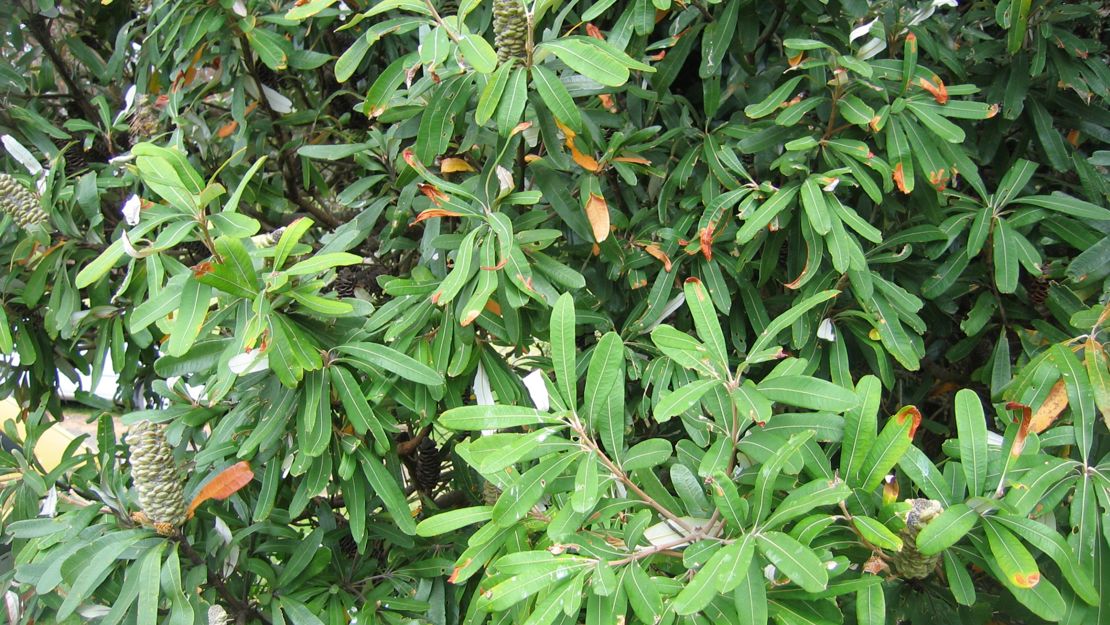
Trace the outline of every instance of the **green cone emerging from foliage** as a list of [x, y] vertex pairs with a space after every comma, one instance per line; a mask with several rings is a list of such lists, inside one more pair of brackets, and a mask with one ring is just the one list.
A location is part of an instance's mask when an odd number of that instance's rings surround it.
[[0, 210], [10, 215], [17, 224], [24, 228], [46, 222], [49, 218], [39, 205], [37, 197], [13, 177], [7, 174], [0, 174]]
[[139, 500], [142, 511], [161, 533], [165, 533], [163, 527], [170, 528], [179, 526], [185, 521], [185, 506], [183, 488], [183, 478], [174, 460], [171, 447], [167, 444], [161, 426], [144, 421], [134, 427], [128, 435], [131, 451], [132, 476], [139, 495]]
[[528, 25], [524, 6], [521, 0], [495, 0], [493, 5], [495, 41], [496, 48], [499, 61], [503, 62], [515, 58], [524, 58]]
[[928, 577], [932, 572], [940, 559], [940, 555], [927, 556], [918, 551], [916, 547], [916, 540], [919, 533], [926, 525], [943, 512], [943, 508], [940, 502], [922, 498], [906, 500], [913, 506], [907, 515], [906, 526], [901, 533], [903, 547], [901, 551], [894, 554], [893, 559], [896, 570], [904, 579], [922, 579]]

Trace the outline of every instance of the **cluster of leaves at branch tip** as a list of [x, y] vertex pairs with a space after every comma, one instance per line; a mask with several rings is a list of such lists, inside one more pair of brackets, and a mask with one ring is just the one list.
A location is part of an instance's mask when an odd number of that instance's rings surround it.
[[493, 18], [496, 50], [499, 62], [505, 62], [511, 59], [521, 59], [525, 56], [528, 22], [525, 8], [521, 0], [495, 0], [493, 6]]
[[917, 536], [926, 525], [942, 513], [944, 509], [941, 502], [925, 498], [906, 499], [911, 506], [906, 518], [906, 525], [900, 533], [903, 545], [901, 550], [893, 554], [892, 561], [899, 575], [907, 579], [923, 579], [928, 577], [935, 569], [942, 555], [924, 555], [916, 547]]
[[48, 215], [41, 209], [37, 196], [23, 186], [18, 180], [7, 174], [0, 174], [0, 210], [9, 215], [17, 224], [25, 229], [48, 221]]
[[134, 484], [138, 492], [141, 511], [160, 533], [171, 533], [172, 529], [183, 524], [186, 518], [186, 508], [183, 489], [184, 478], [174, 459], [173, 450], [166, 441], [163, 427], [145, 420], [137, 425], [128, 433], [128, 441], [131, 446], [130, 459]]

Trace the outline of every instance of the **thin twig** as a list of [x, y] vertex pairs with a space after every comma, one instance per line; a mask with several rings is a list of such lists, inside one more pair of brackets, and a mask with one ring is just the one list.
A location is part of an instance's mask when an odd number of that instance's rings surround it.
[[627, 476], [622, 469], [611, 460], [607, 456], [585, 431], [584, 427], [576, 416], [572, 416], [571, 426], [579, 436], [583, 444], [596, 455], [602, 464], [629, 489], [633, 491], [639, 498], [653, 508], [663, 516], [673, 522], [687, 532], [691, 533], [698, 531], [684, 520], [666, 508], [644, 491]]
[[259, 620], [268, 625], [272, 623], [268, 616], [258, 611], [254, 606], [244, 602], [233, 594], [226, 585], [223, 579], [208, 567], [205, 560], [192, 546], [184, 534], [177, 534], [176, 539], [183, 552], [195, 566], [203, 566], [206, 572], [208, 585], [215, 589], [224, 601], [236, 612], [241, 615], [246, 615]]

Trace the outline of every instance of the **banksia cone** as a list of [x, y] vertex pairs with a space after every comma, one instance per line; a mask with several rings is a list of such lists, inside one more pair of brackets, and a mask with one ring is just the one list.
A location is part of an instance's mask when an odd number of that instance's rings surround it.
[[922, 554], [916, 547], [916, 540], [919, 533], [926, 525], [943, 512], [942, 504], [937, 501], [923, 498], [906, 500], [912, 506], [906, 518], [906, 527], [901, 531], [900, 536], [903, 542], [902, 550], [894, 554], [892, 559], [896, 570], [904, 579], [923, 579], [929, 576], [935, 568], [940, 558], [940, 554], [929, 556]]
[[174, 460], [172, 450], [166, 441], [161, 426], [144, 421], [135, 426], [128, 434], [128, 441], [131, 446], [130, 460], [133, 480], [139, 495], [139, 501], [142, 511], [160, 533], [167, 534], [172, 532], [174, 528], [184, 523], [186, 515], [183, 487], [184, 479]]
[[524, 5], [522, 0], [494, 0], [493, 7], [493, 21], [495, 37], [495, 45], [499, 61], [503, 62], [516, 58], [524, 58], [527, 35], [528, 23]]
[[220, 604], [215, 604], [210, 606], [207, 613], [207, 619], [208, 625], [228, 625], [230, 622], [229, 616], [224, 608]]
[[495, 505], [502, 492], [500, 488], [499, 488], [491, 482], [486, 481], [483, 486], [482, 493], [482, 498], [484, 503], [491, 506]]
[[275, 246], [279, 241], [285, 230], [285, 227], [280, 227], [272, 231], [251, 237], [251, 241], [259, 248], [266, 248]]
[[37, 196], [13, 177], [7, 174], [0, 174], [0, 210], [7, 214], [20, 226], [24, 228], [48, 222], [48, 215], [41, 209]]
[[136, 101], [135, 108], [131, 114], [129, 129], [131, 142], [136, 143], [148, 140], [159, 131], [159, 112], [147, 97], [143, 96]]
[[414, 478], [415, 483], [418, 489], [429, 493], [434, 490], [439, 483], [441, 472], [440, 454], [434, 441], [430, 438], [425, 438], [419, 444], [416, 451], [416, 468]]

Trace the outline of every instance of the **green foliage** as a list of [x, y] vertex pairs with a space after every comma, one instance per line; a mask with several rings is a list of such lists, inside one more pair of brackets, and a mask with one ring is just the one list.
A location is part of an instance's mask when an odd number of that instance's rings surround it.
[[[2, 524], [8, 549], [1, 572], [17, 622], [182, 623], [402, 624], [767, 623], [1106, 622], [1110, 555], [1110, 297], [1110, 83], [1103, 3], [866, 1], [480, 0], [18, 0], [0, 4], [0, 133], [3, 137], [0, 255], [0, 392], [20, 409], [4, 426]], [[81, 407], [97, 434], [49, 455], [51, 427]], [[157, 441], [137, 470], [130, 427]], [[108, 376], [119, 381], [110, 398], [89, 392]], [[92, 382], [63, 399], [63, 379]]]

